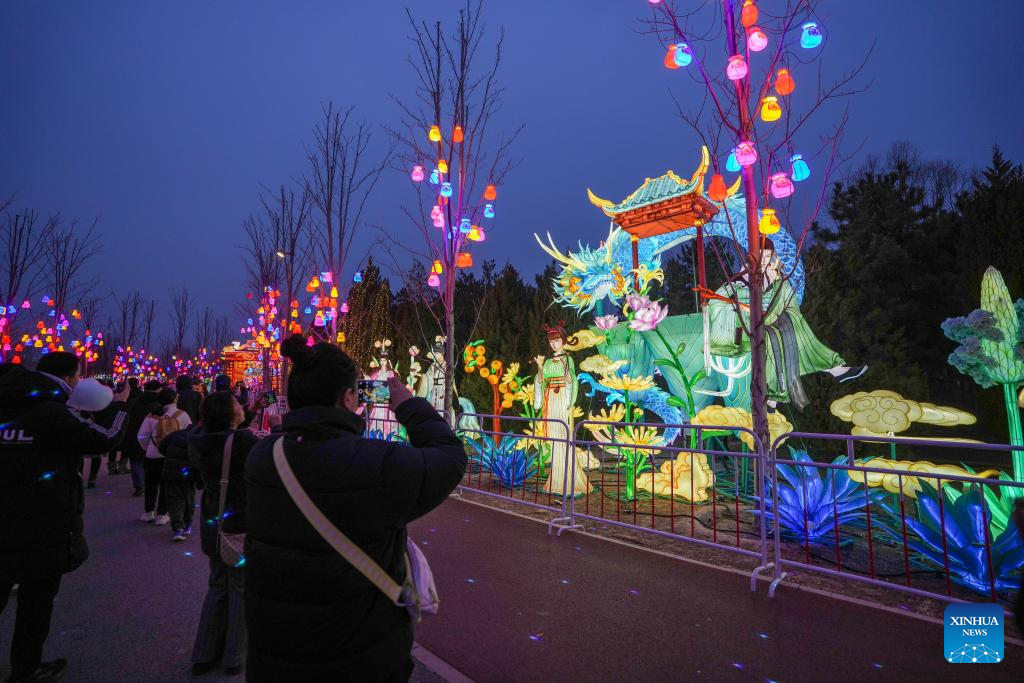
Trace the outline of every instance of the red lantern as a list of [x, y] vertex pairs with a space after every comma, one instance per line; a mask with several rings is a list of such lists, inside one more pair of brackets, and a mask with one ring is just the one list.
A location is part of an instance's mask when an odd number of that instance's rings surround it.
[[741, 22], [744, 27], [748, 28], [756, 23], [759, 14], [753, 0], [744, 0], [741, 12]]
[[456, 264], [458, 268], [469, 268], [473, 266], [473, 261], [471, 253], [467, 252], [459, 252], [457, 260], [457, 264]]
[[791, 94], [795, 88], [795, 82], [789, 73], [788, 69], [782, 68], [777, 73], [775, 84], [775, 89], [778, 94], [783, 96]]
[[725, 200], [727, 195], [727, 190], [722, 174], [714, 174], [707, 192], [708, 198], [716, 202], [721, 202]]
[[681, 67], [676, 61], [675, 57], [677, 48], [677, 44], [670, 44], [664, 59], [664, 67], [671, 69], [677, 69]]
[[462, 143], [464, 139], [464, 133], [461, 125], [457, 125], [454, 127], [452, 139], [454, 143]]
[[496, 198], [496, 187], [492, 184], [488, 184], [483, 195], [485, 200], [490, 201], [494, 201]]

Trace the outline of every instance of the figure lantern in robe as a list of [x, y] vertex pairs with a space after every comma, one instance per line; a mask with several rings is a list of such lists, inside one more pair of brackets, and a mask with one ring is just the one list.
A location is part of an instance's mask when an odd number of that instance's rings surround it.
[[[631, 235], [634, 271], [639, 268], [638, 244], [640, 239], [695, 227], [698, 233], [697, 244], [698, 270], [703, 274], [703, 238], [701, 227], [715, 216], [719, 210], [703, 193], [703, 182], [710, 162], [708, 150], [704, 147], [701, 164], [688, 181], [670, 171], [655, 179], [647, 178], [641, 187], [617, 204], [598, 197], [588, 190], [590, 201], [615, 223]], [[634, 272], [634, 289], [638, 289], [637, 276]]]
[[[535, 428], [553, 441], [541, 441], [543, 450], [551, 454], [549, 476], [541, 491], [562, 496], [563, 491], [573, 496], [589, 493], [591, 489], [581, 458], [571, 462], [568, 440], [573, 433], [573, 419], [572, 415], [578, 392], [578, 386], [575, 365], [565, 348], [569, 341], [563, 326], [560, 322], [556, 327], [545, 326], [549, 344], [553, 353], [551, 357], [537, 356], [534, 360], [538, 368], [534, 383], [534, 408], [542, 418], [558, 422], [538, 422]], [[567, 490], [570, 485], [573, 487], [571, 493]]]

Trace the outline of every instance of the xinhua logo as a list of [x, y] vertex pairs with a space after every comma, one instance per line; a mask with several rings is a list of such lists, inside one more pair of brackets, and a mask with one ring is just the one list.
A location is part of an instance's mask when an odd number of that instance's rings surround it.
[[944, 619], [944, 658], [951, 663], [1000, 663], [1004, 656], [1004, 612], [1001, 606], [991, 603], [979, 603], [977, 604], [950, 604], [945, 608]]

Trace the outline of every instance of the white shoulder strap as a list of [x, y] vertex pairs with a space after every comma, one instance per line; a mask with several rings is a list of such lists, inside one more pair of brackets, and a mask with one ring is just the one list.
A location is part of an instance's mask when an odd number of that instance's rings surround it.
[[400, 605], [402, 589], [379, 565], [332, 524], [315, 505], [298, 482], [285, 456], [283, 445], [284, 437], [275, 440], [273, 448], [274, 461], [279, 475], [288, 493], [299, 509], [314, 528], [328, 544], [397, 605]]

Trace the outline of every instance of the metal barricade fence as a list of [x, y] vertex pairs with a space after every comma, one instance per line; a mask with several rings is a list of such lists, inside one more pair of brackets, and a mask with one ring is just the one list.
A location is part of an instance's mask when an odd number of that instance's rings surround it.
[[[879, 466], [855, 462], [855, 444], [864, 443], [997, 452], [1024, 451], [1021, 446], [892, 437], [858, 436], [795, 432], [779, 436], [772, 445], [768, 481], [772, 502], [766, 526], [770, 528], [774, 569], [769, 595], [788, 577], [785, 567], [848, 579], [921, 596], [955, 602], [970, 602], [975, 595], [996, 602], [1018, 582], [1024, 543], [1013, 521], [1013, 501], [1024, 494], [1024, 482], [960, 475], [922, 468], [914, 470], [885, 466], [886, 458], [877, 458]], [[830, 462], [778, 457], [779, 446], [789, 438], [845, 442], [844, 454]]]
[[[757, 562], [751, 572], [751, 590], [755, 589], [757, 575], [771, 568], [764, 525], [765, 497], [761, 495], [750, 496], [740, 490], [746, 485], [741, 482], [751, 468], [755, 490], [759, 492], [766, 459], [757, 436], [748, 429], [724, 426], [680, 424], [611, 422], [585, 420], [576, 424], [572, 452], [573, 467], [569, 487], [579, 494], [574, 477], [592, 466], [590, 447], [599, 449], [599, 496], [595, 508], [588, 491], [593, 482], [588, 475], [582, 508], [573, 497], [569, 499], [569, 525], [573, 527], [586, 520], [680, 540], [752, 558]], [[654, 444], [655, 429], [680, 429], [696, 437], [692, 443], [703, 444], [704, 434], [714, 431], [743, 432], [749, 436], [754, 447], [750, 452], [728, 451], [708, 448]], [[581, 428], [597, 429], [602, 438], [580, 439]], [[667, 454], [672, 456], [656, 467], [656, 454]], [[609, 478], [608, 460], [612, 461], [614, 477]], [[650, 510], [641, 512], [641, 503], [649, 502]], [[684, 518], [683, 525], [677, 525], [676, 517]]]
[[[465, 442], [472, 452], [469, 458], [470, 465], [459, 488], [469, 489], [480, 494], [511, 501], [531, 507], [556, 512], [558, 516], [548, 521], [549, 531], [567, 522], [565, 487], [569, 474], [569, 458], [563, 458], [561, 477], [562, 484], [551, 488], [550, 483], [558, 481], [550, 476], [543, 480], [545, 451], [561, 449], [567, 452], [571, 450], [568, 440], [569, 428], [564, 420], [503, 415], [499, 416], [463, 412], [456, 420], [456, 432], [466, 436]], [[530, 433], [517, 433], [484, 429], [481, 424], [493, 424], [496, 417], [503, 422], [519, 424], [530, 429]]]
[[367, 417], [363, 419], [365, 424], [364, 433], [364, 437], [374, 439], [404, 443], [408, 442], [407, 434], [404, 427], [394, 417]]

